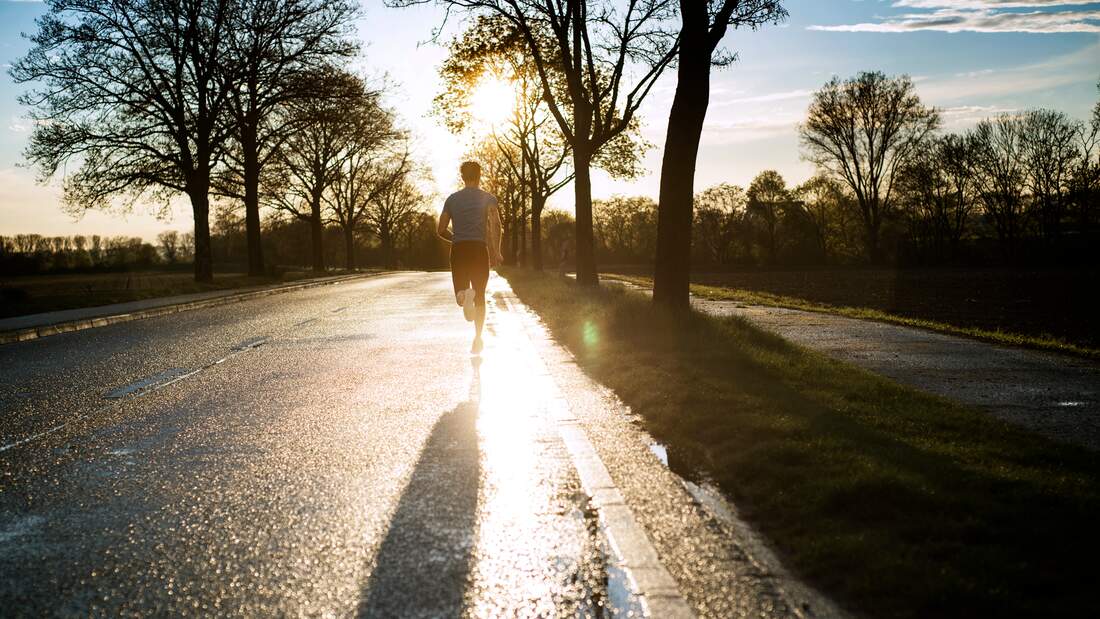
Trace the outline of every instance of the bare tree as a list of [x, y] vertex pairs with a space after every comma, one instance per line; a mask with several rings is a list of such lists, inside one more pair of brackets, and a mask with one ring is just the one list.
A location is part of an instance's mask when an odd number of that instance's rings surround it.
[[975, 173], [973, 140], [965, 136], [951, 134], [929, 140], [918, 149], [899, 175], [899, 188], [908, 213], [916, 241], [928, 243], [937, 258], [942, 259], [955, 254], [975, 204]]
[[354, 252], [355, 232], [365, 226], [371, 217], [372, 209], [377, 209], [377, 203], [394, 185], [403, 182], [411, 171], [411, 161], [407, 148], [402, 152], [394, 153], [386, 142], [397, 137], [396, 133], [379, 135], [368, 129], [361, 136], [354, 139], [343, 159], [340, 173], [325, 196], [331, 217], [328, 222], [337, 225], [344, 232], [346, 251], [346, 268], [352, 271], [356, 266]]
[[[675, 58], [678, 40], [675, 32], [666, 27], [674, 9], [671, 0], [632, 0], [622, 3], [605, 0], [563, 0], [559, 2], [545, 2], [541, 0], [443, 0], [447, 6], [502, 16], [522, 34], [543, 88], [543, 98], [560, 131], [572, 148], [575, 192], [577, 281], [582, 285], [595, 287], [598, 283], [594, 252], [592, 217], [591, 170], [594, 160], [609, 143], [637, 129], [636, 113], [662, 72]], [[407, 6], [424, 3], [429, 0], [388, 0], [395, 6]], [[557, 74], [564, 78], [565, 88], [559, 91]]]
[[1100, 100], [1094, 109], [1091, 121], [1086, 123], [1077, 123], [1077, 147], [1080, 153], [1072, 175], [1069, 199], [1072, 205], [1079, 230], [1083, 232], [1090, 230], [1093, 224], [1093, 215], [1100, 202]]
[[1021, 119], [1021, 143], [1026, 171], [1026, 176], [1036, 219], [1047, 245], [1055, 243], [1061, 233], [1061, 223], [1067, 211], [1068, 198], [1073, 172], [1080, 154], [1076, 142], [1078, 127], [1063, 112], [1039, 109], [1026, 112]]
[[377, 93], [368, 92], [360, 78], [335, 68], [326, 68], [301, 76], [297, 88], [314, 94], [310, 97], [294, 97], [285, 105], [288, 116], [287, 134], [274, 160], [264, 188], [264, 195], [272, 207], [309, 223], [311, 232], [311, 257], [313, 270], [320, 272], [325, 270], [323, 247], [324, 196], [340, 175], [343, 155], [354, 133], [354, 127], [364, 110], [376, 105]]
[[180, 234], [176, 231], [165, 231], [158, 234], [157, 241], [161, 248], [161, 251], [166, 262], [170, 264], [174, 264], [179, 260], [180, 244]]
[[405, 232], [408, 227], [416, 224], [419, 219], [417, 215], [425, 210], [429, 198], [416, 185], [410, 173], [403, 177], [386, 187], [371, 204], [366, 214], [365, 227], [378, 238], [382, 249], [384, 263], [388, 267], [392, 267], [396, 264], [395, 243]]
[[65, 176], [65, 199], [74, 209], [106, 208], [115, 197], [127, 197], [130, 204], [148, 197], [166, 206], [172, 196], [183, 193], [190, 198], [195, 225], [195, 280], [211, 282], [213, 276], [209, 226], [209, 195], [212, 172], [222, 158], [228, 130], [223, 118], [228, 95], [218, 70], [226, 60], [226, 32], [231, 11], [230, 0], [181, 0], [177, 3], [144, 0], [49, 0], [49, 12], [40, 19], [30, 52], [12, 66], [11, 74], [18, 83], [37, 82], [44, 84], [20, 97], [36, 124], [25, 155], [49, 179], [71, 161], [79, 162], [79, 169]]
[[676, 307], [688, 307], [694, 179], [700, 138], [709, 103], [711, 66], [726, 66], [733, 62], [735, 55], [720, 50], [719, 46], [729, 30], [747, 27], [755, 30], [766, 23], [778, 23], [788, 16], [778, 0], [679, 0], [680, 29], [676, 89], [670, 111], [663, 156], [659, 201], [658, 244], [654, 278], [654, 301]]
[[975, 186], [986, 216], [994, 222], [1003, 253], [1010, 259], [1015, 257], [1017, 244], [1022, 232], [1022, 217], [1025, 205], [1026, 169], [1024, 163], [1022, 122], [1018, 116], [1003, 114], [993, 119], [987, 119], [978, 124], [972, 135], [974, 142]]
[[912, 157], [918, 146], [939, 126], [940, 118], [937, 110], [924, 106], [915, 92], [912, 80], [907, 76], [891, 78], [879, 72], [864, 72], [849, 80], [834, 78], [814, 95], [806, 121], [799, 129], [806, 158], [845, 181], [855, 195], [863, 220], [866, 252], [872, 262], [882, 262], [883, 254], [880, 244], [880, 230], [885, 219], [894, 208], [894, 189], [898, 170]]
[[288, 116], [281, 113], [281, 107], [294, 97], [315, 95], [296, 87], [302, 83], [296, 78], [304, 72], [318, 69], [329, 63], [351, 56], [358, 48], [349, 38], [351, 22], [358, 13], [358, 5], [348, 0], [234, 0], [227, 37], [228, 57], [223, 66], [234, 145], [228, 152], [226, 169], [215, 186], [219, 194], [240, 200], [244, 204], [249, 275], [262, 275], [264, 271], [260, 231], [260, 184], [264, 168], [275, 155], [288, 133]]

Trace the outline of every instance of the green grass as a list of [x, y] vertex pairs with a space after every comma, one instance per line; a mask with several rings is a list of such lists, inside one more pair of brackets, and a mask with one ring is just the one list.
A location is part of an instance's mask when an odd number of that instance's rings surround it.
[[0, 280], [0, 318], [62, 310], [98, 306], [177, 295], [278, 284], [316, 276], [310, 271], [289, 271], [278, 277], [252, 277], [235, 273], [216, 274], [213, 283], [196, 283], [191, 272], [151, 272], [111, 273], [23, 276]]
[[644, 418], [651, 434], [702, 467], [774, 546], [789, 567], [859, 614], [877, 617], [1097, 616], [1094, 528], [1100, 509], [1100, 457], [1083, 448], [1055, 443], [970, 408], [912, 390], [881, 377], [799, 347], [734, 317], [716, 318], [693, 312], [674, 313], [652, 305], [642, 294], [619, 289], [581, 291], [572, 281], [508, 268], [503, 272], [523, 301], [535, 309], [591, 376], [614, 390], [625, 403]]
[[[1093, 359], [1100, 359], [1100, 349], [1082, 346], [1051, 336], [1037, 336], [971, 327], [964, 327], [939, 321], [901, 316], [870, 308], [832, 305], [799, 298], [737, 288], [691, 284], [690, 289], [695, 296], [709, 299], [733, 301], [747, 304], [769, 306], [840, 315], [853, 318], [870, 320], [926, 329], [947, 334], [966, 337], [1003, 345], [1050, 351]], [[652, 288], [652, 279], [647, 277], [612, 274], [604, 274], [604, 278], [624, 281], [648, 288]]]

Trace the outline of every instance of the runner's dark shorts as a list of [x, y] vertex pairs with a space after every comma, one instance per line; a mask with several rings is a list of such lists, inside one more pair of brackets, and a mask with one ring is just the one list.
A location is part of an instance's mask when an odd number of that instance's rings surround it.
[[490, 267], [487, 244], [477, 241], [462, 241], [452, 244], [450, 258], [453, 286], [456, 294], [460, 291], [472, 286], [476, 292], [475, 301], [477, 305], [483, 305]]

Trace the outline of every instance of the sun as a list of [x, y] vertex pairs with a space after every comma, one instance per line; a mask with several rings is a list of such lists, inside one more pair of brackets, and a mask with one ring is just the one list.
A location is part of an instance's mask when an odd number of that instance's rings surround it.
[[516, 98], [515, 90], [512, 84], [495, 76], [486, 74], [480, 79], [475, 87], [470, 100], [472, 114], [478, 121], [493, 126], [499, 125], [507, 120], [513, 112]]

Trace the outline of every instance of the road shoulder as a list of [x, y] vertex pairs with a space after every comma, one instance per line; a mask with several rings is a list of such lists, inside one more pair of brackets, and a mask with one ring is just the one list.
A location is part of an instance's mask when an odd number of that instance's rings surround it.
[[700, 616], [844, 617], [848, 615], [823, 595], [790, 575], [750, 528], [731, 514], [736, 512], [717, 492], [711, 493], [707, 505], [689, 490], [693, 485], [663, 464], [651, 449], [652, 439], [640, 427], [634, 415], [610, 390], [587, 377], [569, 352], [552, 338], [535, 313], [520, 302], [509, 289], [504, 294], [522, 322], [536, 354], [543, 359], [550, 378], [564, 397], [572, 425], [583, 432], [610, 479], [614, 496], [601, 498], [599, 489], [592, 493], [594, 504], [616, 505], [621, 501], [654, 549], [662, 567], [672, 576], [691, 609]]
[[278, 285], [229, 290], [221, 290], [128, 302], [96, 307], [80, 308], [20, 316], [0, 320], [0, 345], [113, 324], [196, 309], [228, 304], [278, 294], [378, 275], [383, 272], [366, 273], [318, 278]]

